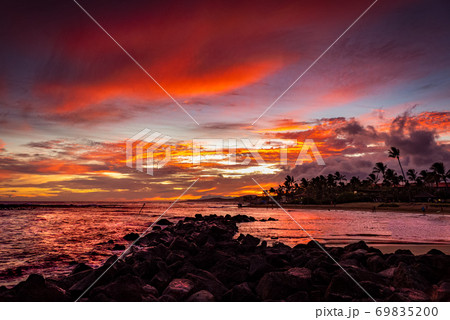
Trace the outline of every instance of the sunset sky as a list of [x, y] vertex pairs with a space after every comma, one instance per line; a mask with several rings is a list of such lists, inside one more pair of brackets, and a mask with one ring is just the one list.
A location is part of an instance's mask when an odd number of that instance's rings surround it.
[[[392, 145], [400, 148], [404, 168], [427, 169], [433, 162], [440, 161], [450, 168], [450, 2], [446, 0], [380, 0], [278, 101], [255, 124], [251, 124], [374, 2], [370, 0], [316, 1], [119, 1], [104, 0], [78, 1], [103, 27], [197, 121], [199, 126], [103, 32], [73, 0], [14, 1], [3, 3], [0, 18], [0, 200], [88, 201], [105, 200], [168, 200], [176, 198], [196, 179], [201, 178], [183, 198], [192, 199], [214, 195], [233, 196], [261, 192], [251, 178], [268, 188], [281, 182], [288, 173], [300, 178], [339, 171], [348, 177], [359, 176], [362, 180], [370, 173], [375, 162], [382, 161], [398, 171], [396, 160], [387, 158], [386, 150]], [[199, 167], [189, 162], [191, 141], [196, 138], [297, 139], [301, 144], [289, 150], [289, 166], [277, 164], [276, 152], [270, 148], [260, 151], [267, 164], [229, 165], [223, 159], [211, 156]], [[170, 137], [175, 158], [151, 176], [125, 166], [125, 140], [147, 127]], [[326, 164], [320, 167], [314, 162], [293, 166], [304, 139], [314, 139]]]

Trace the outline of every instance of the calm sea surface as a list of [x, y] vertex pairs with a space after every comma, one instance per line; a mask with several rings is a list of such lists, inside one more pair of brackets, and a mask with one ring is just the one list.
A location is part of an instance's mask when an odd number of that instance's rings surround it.
[[[88, 207], [73, 202], [73, 206], [64, 208], [48, 207], [39, 207], [24, 209], [0, 210], [0, 285], [10, 286], [26, 278], [28, 274], [36, 272], [53, 277], [69, 274], [75, 263], [84, 262], [97, 267], [114, 253], [112, 244], [108, 244], [108, 239], [120, 244], [127, 244], [122, 237], [131, 232], [142, 233], [171, 203], [147, 203], [142, 213], [138, 214], [143, 203], [103, 203]], [[318, 241], [331, 245], [344, 245], [356, 241], [363, 240], [374, 246], [389, 248], [396, 247], [416, 248], [433, 246], [450, 253], [450, 216], [410, 214], [405, 213], [311, 210], [289, 209], [288, 211], [307, 232]], [[273, 217], [279, 221], [244, 223], [239, 226], [241, 233], [250, 233], [269, 242], [279, 241], [289, 245], [309, 242], [310, 238], [281, 210], [260, 208], [237, 208], [235, 203], [178, 203], [169, 210], [164, 217], [174, 221], [187, 216], [193, 216], [197, 213], [224, 215], [248, 214], [259, 220]]]

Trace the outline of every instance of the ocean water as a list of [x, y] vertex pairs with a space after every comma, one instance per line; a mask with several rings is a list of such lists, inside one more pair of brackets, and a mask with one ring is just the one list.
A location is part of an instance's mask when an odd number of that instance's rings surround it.
[[[122, 237], [131, 232], [141, 233], [169, 207], [170, 203], [159, 203], [148, 203], [138, 215], [143, 203], [100, 203], [89, 205], [78, 203], [46, 203], [52, 206], [26, 207], [0, 210], [0, 285], [11, 286], [26, 278], [30, 273], [40, 273], [48, 277], [57, 277], [69, 274], [76, 263], [82, 262], [95, 266], [101, 265], [111, 254], [120, 253], [112, 250], [113, 245], [107, 242], [112, 239], [115, 244], [128, 244]], [[391, 212], [338, 211], [289, 209], [289, 214], [315, 239], [329, 246], [342, 245], [362, 240], [374, 246], [415, 248], [420, 246], [450, 249], [450, 216], [437, 214], [426, 215]], [[234, 203], [194, 202], [176, 203], [163, 217], [175, 221], [179, 219], [199, 213], [205, 215], [211, 214], [224, 215], [248, 214], [260, 220], [272, 217], [278, 221], [260, 221], [239, 224], [239, 231], [244, 234], [249, 233], [271, 243], [278, 241], [292, 246], [299, 243], [306, 243], [312, 239], [280, 209], [252, 208], [238, 208]]]

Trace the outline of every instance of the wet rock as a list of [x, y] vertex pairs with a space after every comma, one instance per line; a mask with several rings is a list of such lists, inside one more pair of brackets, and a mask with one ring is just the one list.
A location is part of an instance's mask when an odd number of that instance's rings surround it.
[[160, 226], [164, 226], [173, 225], [173, 222], [172, 222], [164, 218], [159, 220], [155, 223]]
[[378, 272], [379, 275], [384, 277], [388, 279], [392, 279], [394, 276], [394, 272], [395, 274], [396, 267], [393, 267], [386, 269], [382, 271]]
[[239, 215], [234, 216], [231, 218], [233, 222], [239, 223], [252, 222], [256, 220], [255, 218], [250, 216], [244, 215], [239, 214]]
[[[325, 294], [325, 299], [330, 301], [346, 301], [347, 297], [352, 297], [352, 299], [366, 299], [368, 295], [364, 292], [365, 288], [360, 288], [357, 283], [365, 281], [372, 283], [376, 283], [384, 286], [386, 281], [384, 277], [378, 274], [367, 271], [360, 268], [346, 267], [346, 272], [341, 270], [333, 276]], [[353, 277], [351, 279], [348, 274], [349, 274]], [[338, 299], [343, 298], [343, 300]]]
[[173, 297], [169, 295], [163, 295], [157, 300], [160, 302], [177, 302], [177, 300]]
[[225, 293], [223, 297], [223, 301], [227, 301], [231, 302], [235, 301], [244, 302], [252, 302], [259, 301], [259, 299], [250, 288], [249, 284], [246, 282], [236, 285], [231, 289]]
[[192, 280], [194, 283], [196, 290], [206, 290], [213, 294], [214, 297], [220, 300], [224, 294], [228, 290], [221, 281], [217, 279], [214, 275], [207, 271], [198, 269], [192, 273], [188, 273], [185, 278]]
[[413, 253], [409, 250], [401, 249], [399, 249], [395, 251], [395, 254], [398, 255], [413, 255]]
[[194, 284], [191, 280], [187, 279], [173, 279], [166, 288], [163, 293], [163, 295], [169, 295], [173, 297], [178, 301], [182, 301], [183, 299], [189, 295], [194, 288]]
[[373, 272], [379, 272], [386, 269], [387, 265], [385, 261], [382, 257], [378, 255], [374, 255], [369, 257], [366, 262], [367, 266], [368, 269]]
[[350, 244], [344, 247], [344, 251], [347, 252], [355, 251], [359, 249], [362, 249], [367, 251], [369, 248], [365, 242], [363, 241], [358, 241], [360, 242]]
[[167, 286], [170, 282], [172, 278], [168, 271], [168, 269], [166, 265], [162, 261], [158, 261], [157, 264], [158, 270], [159, 270], [151, 280], [150, 283], [153, 286], [158, 289], [159, 292], [162, 292]]
[[433, 255], [444, 255], [446, 254], [441, 251], [437, 249], [432, 249], [426, 254]]
[[214, 296], [208, 291], [206, 290], [201, 290], [191, 295], [187, 300], [189, 302], [214, 302], [215, 300]]
[[143, 291], [144, 291], [146, 295], [150, 295], [156, 297], [159, 295], [158, 290], [154, 287], [148, 284], [145, 284], [143, 287]]
[[291, 302], [303, 302], [310, 301], [309, 295], [308, 292], [304, 291], [299, 291], [287, 297], [286, 301]]
[[227, 286], [231, 286], [245, 281], [248, 277], [248, 267], [250, 263], [248, 258], [240, 256], [238, 257], [228, 257], [224, 262], [219, 262], [210, 270], [221, 282]]
[[181, 237], [175, 237], [169, 247], [170, 250], [189, 250], [191, 244]]
[[306, 291], [310, 289], [312, 276], [310, 270], [306, 268], [292, 268], [284, 272], [271, 272], [264, 275], [258, 283], [256, 288], [256, 292], [261, 299], [266, 300], [280, 300], [292, 294], [297, 291]]
[[450, 301], [450, 282], [445, 281], [447, 282], [443, 282], [438, 285], [433, 286], [432, 299], [433, 301], [446, 302]]
[[242, 246], [247, 247], [248, 249], [252, 248], [253, 249], [260, 243], [260, 239], [257, 238], [251, 235], [247, 234], [242, 240], [241, 242]]
[[116, 251], [122, 251], [126, 249], [125, 245], [116, 244], [111, 250]]
[[396, 288], [407, 288], [416, 289], [421, 291], [425, 291], [429, 289], [430, 285], [427, 280], [420, 275], [415, 269], [401, 262], [400, 263], [396, 270], [394, 271], [393, 284]]
[[128, 274], [122, 276], [118, 278], [110, 284], [92, 289], [91, 297], [95, 300], [99, 294], [105, 295], [111, 299], [108, 300], [119, 301], [126, 301], [130, 302], [137, 301], [143, 301], [143, 297], [149, 293], [144, 289], [145, 283], [141, 279], [133, 275]]
[[130, 233], [128, 234], [123, 237], [125, 241], [126, 240], [129, 241], [133, 241], [139, 238], [139, 235], [136, 233]]
[[259, 279], [265, 274], [269, 272], [274, 271], [275, 268], [270, 264], [268, 263], [264, 257], [260, 256], [254, 256], [250, 259], [249, 272], [249, 276], [254, 280]]
[[407, 254], [390, 254], [386, 260], [386, 263], [390, 266], [397, 266], [401, 263], [406, 263], [404, 264], [410, 265], [414, 263], [415, 262], [415, 258], [413, 255]]
[[419, 290], [407, 288], [402, 288], [397, 290], [385, 301], [390, 302], [422, 302], [429, 301], [429, 296], [423, 292]]
[[365, 258], [368, 252], [366, 249], [356, 249], [358, 250], [351, 251], [346, 253], [341, 256], [341, 261], [346, 260], [355, 260], [359, 262], [360, 261], [365, 260]]
[[65, 290], [46, 280], [40, 275], [35, 274], [31, 274], [26, 281], [23, 281], [10, 290], [3, 291], [0, 295], [0, 301], [36, 302], [55, 301], [55, 302], [70, 301], [70, 297], [68, 295]]
[[92, 270], [92, 267], [89, 266], [84, 263], [80, 263], [76, 265], [74, 269], [73, 269], [71, 274], [76, 274], [84, 271], [91, 270]]

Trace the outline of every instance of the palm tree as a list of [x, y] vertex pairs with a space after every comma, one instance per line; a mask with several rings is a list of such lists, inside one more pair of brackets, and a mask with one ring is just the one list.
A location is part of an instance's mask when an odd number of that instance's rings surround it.
[[391, 158], [397, 158], [402, 174], [404, 181], [407, 181], [404, 172], [403, 168], [401, 164], [400, 157], [400, 151], [399, 149], [395, 147], [391, 147], [391, 148], [392, 149], [388, 150], [390, 159]]
[[345, 180], [345, 181], [347, 180], [344, 174], [343, 176], [339, 171], [336, 171], [334, 175], [335, 180], [339, 182], [340, 185], [342, 185], [342, 181]]
[[376, 186], [376, 184], [377, 184], [379, 180], [377, 176], [373, 173], [372, 173], [368, 175], [367, 179], [371, 185]]
[[418, 175], [418, 174], [415, 169], [410, 169], [407, 171], [407, 175], [409, 179], [411, 182], [415, 182], [417, 183], [419, 178]]
[[[445, 171], [445, 167], [443, 163], [441, 162], [435, 162], [430, 168], [434, 174], [438, 177], [440, 182], [441, 178], [444, 182], [446, 186], [446, 189], [448, 189], [447, 178], [447, 173], [449, 173]], [[438, 183], [437, 184], [438, 186]]]
[[286, 190], [286, 192], [288, 195], [291, 191], [294, 185], [295, 181], [293, 176], [287, 175], [285, 179], [284, 185]]
[[384, 180], [385, 178], [387, 166], [381, 162], [377, 162], [374, 167], [373, 169], [373, 173], [377, 173], [377, 174], [381, 173], [383, 177]]

